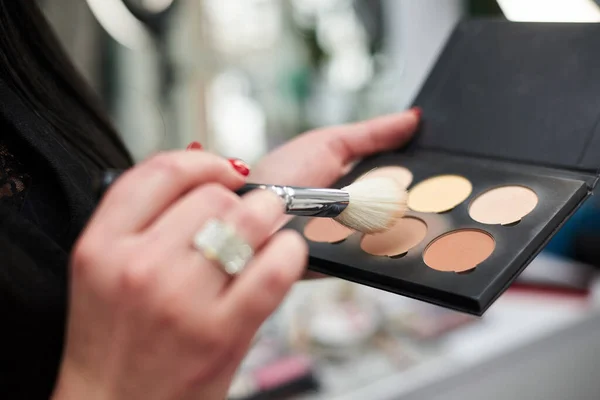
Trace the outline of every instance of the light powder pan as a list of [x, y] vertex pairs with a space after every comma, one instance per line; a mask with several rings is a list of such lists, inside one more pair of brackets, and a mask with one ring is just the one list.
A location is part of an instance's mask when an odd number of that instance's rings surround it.
[[309, 241], [324, 243], [338, 243], [343, 241], [356, 232], [336, 222], [335, 220], [327, 218], [314, 218], [307, 223], [304, 229], [304, 235]]
[[401, 256], [422, 242], [427, 233], [427, 225], [419, 219], [412, 217], [406, 217], [399, 220], [397, 224], [386, 232], [370, 235], [363, 236], [361, 243], [361, 249], [370, 255], [394, 257]]
[[469, 208], [469, 214], [472, 219], [483, 224], [498, 225], [510, 225], [520, 222], [523, 218], [534, 210], [538, 203], [538, 195], [532, 190], [523, 186], [502, 186], [486, 191], [473, 200]]
[[357, 180], [376, 177], [382, 177], [391, 178], [395, 180], [402, 186], [405, 188], [408, 188], [412, 182], [413, 178], [413, 174], [409, 169], [399, 166], [386, 166], [373, 169], [360, 176]]
[[420, 182], [411, 189], [408, 196], [408, 207], [414, 211], [428, 213], [440, 213], [449, 211], [467, 199], [472, 191], [472, 183], [467, 179], [458, 175], [439, 175]]

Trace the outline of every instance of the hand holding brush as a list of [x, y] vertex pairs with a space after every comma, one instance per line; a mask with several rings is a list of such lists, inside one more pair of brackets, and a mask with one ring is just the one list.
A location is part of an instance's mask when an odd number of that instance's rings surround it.
[[[385, 177], [362, 178], [349, 185], [340, 189], [298, 187], [251, 183], [246, 184], [235, 192], [240, 196], [254, 190], [270, 190], [274, 192], [285, 202], [285, 214], [296, 216], [330, 218], [351, 229], [361, 232], [370, 234], [382, 232], [392, 227], [396, 221], [404, 216], [407, 208], [406, 204], [407, 194], [405, 189], [393, 179]], [[107, 170], [95, 185], [96, 192], [100, 198], [111, 185], [125, 171], [119, 170]]]

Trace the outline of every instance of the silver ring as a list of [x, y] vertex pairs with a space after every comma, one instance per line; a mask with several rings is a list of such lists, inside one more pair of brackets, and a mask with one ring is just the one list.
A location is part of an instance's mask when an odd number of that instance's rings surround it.
[[205, 224], [201, 230], [194, 237], [193, 242], [194, 248], [200, 251], [204, 257], [211, 261], [216, 261], [228, 275], [235, 275], [239, 274], [254, 255], [252, 247], [241, 238], [237, 234], [234, 228], [217, 219], [210, 219]]

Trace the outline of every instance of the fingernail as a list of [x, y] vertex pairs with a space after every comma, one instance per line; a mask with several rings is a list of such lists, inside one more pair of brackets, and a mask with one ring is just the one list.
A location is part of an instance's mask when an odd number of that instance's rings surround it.
[[186, 150], [200, 150], [203, 148], [201, 144], [199, 142], [195, 141], [193, 142], [192, 142], [187, 146]]
[[244, 176], [248, 176], [250, 172], [250, 168], [249, 167], [244, 161], [237, 159], [229, 159], [230, 164], [234, 167], [234, 169], [242, 175]]
[[422, 115], [423, 112], [421, 108], [419, 107], [414, 107], [410, 110], [416, 115], [417, 119], [420, 119]]

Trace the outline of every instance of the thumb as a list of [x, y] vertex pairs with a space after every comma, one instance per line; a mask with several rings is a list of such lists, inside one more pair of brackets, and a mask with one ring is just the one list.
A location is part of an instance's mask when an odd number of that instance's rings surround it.
[[407, 143], [412, 137], [416, 130], [420, 121], [422, 112], [420, 108], [415, 108], [399, 113], [381, 117], [358, 123], [334, 128], [335, 132], [331, 137], [331, 141], [330, 146], [336, 157], [344, 164], [363, 157], [379, 152], [400, 147]]

